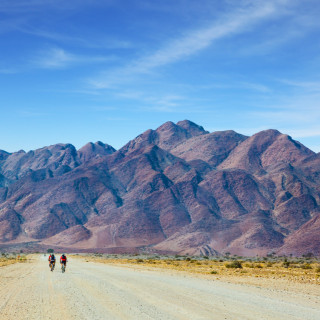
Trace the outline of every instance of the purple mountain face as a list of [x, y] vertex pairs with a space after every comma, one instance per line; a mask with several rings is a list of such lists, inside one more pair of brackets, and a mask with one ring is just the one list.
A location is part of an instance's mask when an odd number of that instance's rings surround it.
[[167, 122], [155, 130], [148, 130], [129, 142], [118, 151], [103, 142], [89, 143], [77, 151], [71, 144], [59, 144], [28, 152], [21, 151], [11, 154], [0, 150], [0, 246], [34, 244], [40, 247], [55, 246], [74, 251], [80, 250], [108, 252], [130, 252], [141, 249], [157, 252], [210, 255], [227, 252], [244, 255], [265, 254], [271, 252], [299, 255], [310, 253], [320, 255], [320, 155], [316, 154], [288, 136], [275, 130], [266, 130], [249, 137], [230, 131], [207, 132], [200, 126], [187, 120], [176, 123]]

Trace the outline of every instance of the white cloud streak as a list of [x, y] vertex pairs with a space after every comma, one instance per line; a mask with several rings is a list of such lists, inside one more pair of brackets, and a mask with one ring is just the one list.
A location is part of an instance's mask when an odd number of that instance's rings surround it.
[[123, 80], [130, 81], [130, 77], [140, 74], [149, 73], [156, 68], [188, 59], [189, 57], [198, 53], [206, 49], [216, 41], [233, 35], [242, 33], [249, 30], [255, 25], [269, 18], [273, 18], [286, 13], [286, 10], [281, 10], [285, 8], [286, 1], [276, 0], [266, 2], [260, 1], [252, 2], [248, 8], [238, 8], [232, 13], [225, 16], [206, 27], [188, 33], [174, 40], [170, 41], [161, 48], [153, 53], [145, 56], [133, 62], [129, 65], [120, 69], [108, 72], [108, 75], [102, 75], [90, 81], [90, 84], [97, 89], [111, 88], [115, 85], [123, 83]]
[[107, 49], [126, 49], [134, 47], [130, 41], [115, 39], [111, 37], [105, 37], [97, 35], [95, 37], [89, 36], [91, 37], [83, 37], [74, 35], [62, 34], [50, 31], [37, 29], [31, 29], [33, 28], [22, 26], [24, 27], [16, 27], [21, 32], [35, 36], [51, 40], [57, 41], [61, 43], [73, 44], [82, 47], [94, 49], [100, 49], [98, 48]]
[[61, 68], [66, 66], [69, 64], [76, 62], [78, 59], [76, 56], [68, 53], [62, 49], [58, 48], [52, 48], [42, 56], [40, 57], [34, 61], [37, 66], [44, 68]]
[[283, 79], [279, 81], [286, 85], [298, 88], [303, 89], [307, 91], [317, 92], [320, 93], [320, 82], [316, 81], [295, 81]]
[[276, 13], [276, 6], [270, 2], [260, 7], [261, 6], [255, 7], [249, 11], [240, 10], [221, 21], [206, 28], [194, 31], [187, 35], [168, 44], [168, 45], [149, 56], [142, 59], [135, 64], [134, 69], [140, 72], [146, 72], [154, 68], [179, 61], [197, 53], [207, 48], [215, 41], [234, 34], [241, 33], [250, 26]]
[[75, 64], [84, 64], [97, 63], [109, 61], [116, 59], [112, 56], [107, 57], [93, 56], [82, 56], [73, 54], [68, 52], [63, 49], [59, 48], [50, 48], [50, 49], [40, 53], [32, 60], [32, 64], [40, 68], [49, 69], [56, 69], [65, 68]]

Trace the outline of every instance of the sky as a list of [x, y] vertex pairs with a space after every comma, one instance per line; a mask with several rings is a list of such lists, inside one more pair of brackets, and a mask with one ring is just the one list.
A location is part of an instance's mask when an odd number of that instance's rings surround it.
[[191, 120], [209, 131], [234, 130], [247, 136], [266, 129], [276, 129], [291, 136], [316, 152], [320, 152], [320, 3], [316, 0], [251, 0], [62, 0], [0, 0], [0, 149], [13, 152], [23, 149], [27, 151], [58, 143], [71, 143], [79, 149], [88, 142], [102, 141], [118, 149], [132, 139], [149, 128], [154, 129], [167, 121]]

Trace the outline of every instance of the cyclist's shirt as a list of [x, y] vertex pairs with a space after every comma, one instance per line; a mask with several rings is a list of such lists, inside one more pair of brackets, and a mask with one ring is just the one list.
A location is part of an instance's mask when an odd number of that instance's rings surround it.
[[54, 260], [56, 260], [54, 256], [50, 256], [49, 259], [49, 261], [54, 262], [56, 261]]
[[61, 256], [60, 258], [60, 262], [66, 264], [67, 258], [66, 256]]

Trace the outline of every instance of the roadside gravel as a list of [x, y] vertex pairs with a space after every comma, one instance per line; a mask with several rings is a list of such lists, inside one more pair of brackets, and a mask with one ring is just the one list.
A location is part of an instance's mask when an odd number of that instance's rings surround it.
[[274, 290], [242, 283], [238, 284], [210, 279], [203, 279], [189, 275], [176, 273], [163, 270], [145, 270], [141, 268], [118, 266], [88, 262], [81, 259], [70, 259], [66, 273], [62, 274], [58, 266], [54, 272], [49, 272], [47, 257], [35, 256], [31, 263], [17, 264], [0, 268], [0, 319], [6, 320], [35, 319], [109, 319], [115, 320], [122, 319], [167, 319], [293, 319], [316, 320], [320, 319], [320, 291], [316, 290], [311, 294], [292, 292], [288, 290]]

